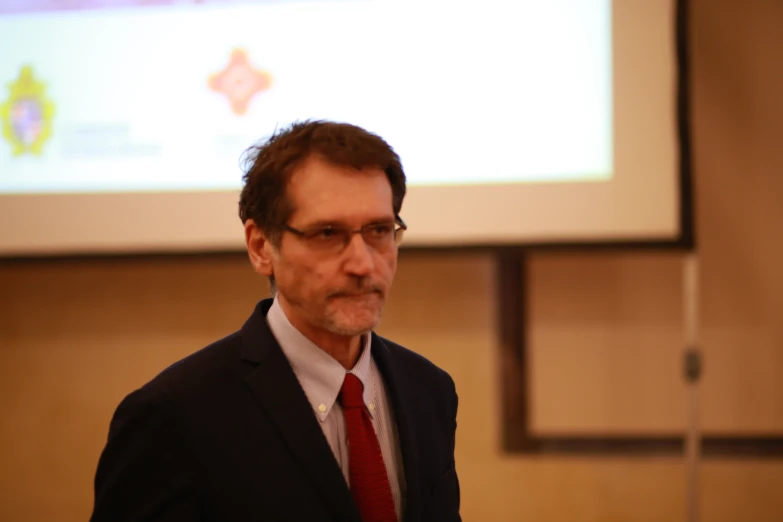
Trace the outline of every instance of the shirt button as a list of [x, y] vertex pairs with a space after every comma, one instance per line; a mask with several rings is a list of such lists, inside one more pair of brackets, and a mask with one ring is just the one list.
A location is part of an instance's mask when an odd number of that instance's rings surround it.
[[326, 412], [327, 409], [325, 404], [321, 403], [318, 407], [319, 412], [323, 413]]

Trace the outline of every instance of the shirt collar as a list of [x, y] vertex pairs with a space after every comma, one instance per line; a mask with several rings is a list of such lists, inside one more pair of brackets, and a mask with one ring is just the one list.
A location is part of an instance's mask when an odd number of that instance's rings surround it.
[[[315, 413], [321, 422], [325, 421], [335, 404], [347, 372], [342, 365], [306, 337], [290, 323], [276, 296], [266, 318], [269, 327], [289, 362]], [[356, 364], [349, 372], [357, 376], [363, 384], [363, 398], [366, 405], [372, 403], [374, 392], [371, 376], [371, 335], [367, 334], [362, 337], [363, 348]], [[368, 409], [371, 416], [375, 413], [373, 408]]]

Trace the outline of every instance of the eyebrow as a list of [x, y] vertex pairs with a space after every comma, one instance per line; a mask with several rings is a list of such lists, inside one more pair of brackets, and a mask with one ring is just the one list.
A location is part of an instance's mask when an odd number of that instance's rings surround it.
[[[352, 228], [352, 227], [344, 222], [336, 220], [319, 220], [301, 227], [304, 228], [329, 227]], [[386, 216], [384, 217], [377, 217], [360, 226], [363, 227], [371, 225], [393, 223], [397, 220], [393, 217]]]

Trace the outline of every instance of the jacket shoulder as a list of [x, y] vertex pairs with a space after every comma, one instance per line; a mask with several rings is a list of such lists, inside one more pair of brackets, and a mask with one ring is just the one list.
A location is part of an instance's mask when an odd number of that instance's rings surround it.
[[396, 359], [400, 365], [402, 365], [408, 373], [423, 382], [436, 384], [449, 388], [451, 392], [455, 392], [455, 385], [453, 380], [449, 373], [422, 355], [412, 350], [381, 336], [377, 336], [378, 340], [388, 349], [390, 357]]
[[148, 382], [142, 386], [142, 390], [155, 394], [160, 393], [171, 396], [195, 397], [201, 390], [210, 389], [214, 385], [227, 381], [229, 377], [241, 374], [242, 364], [240, 353], [242, 342], [241, 331], [237, 331], [173, 363], [158, 374]]

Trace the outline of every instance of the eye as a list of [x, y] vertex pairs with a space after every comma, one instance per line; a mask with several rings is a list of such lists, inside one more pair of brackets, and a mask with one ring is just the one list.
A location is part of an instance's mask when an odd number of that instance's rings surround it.
[[313, 236], [317, 239], [326, 240], [334, 238], [339, 232], [335, 228], [331, 227], [325, 227], [318, 229], [313, 232]]
[[393, 224], [374, 224], [369, 227], [369, 231], [372, 236], [377, 238], [381, 238], [390, 235], [393, 231]]

